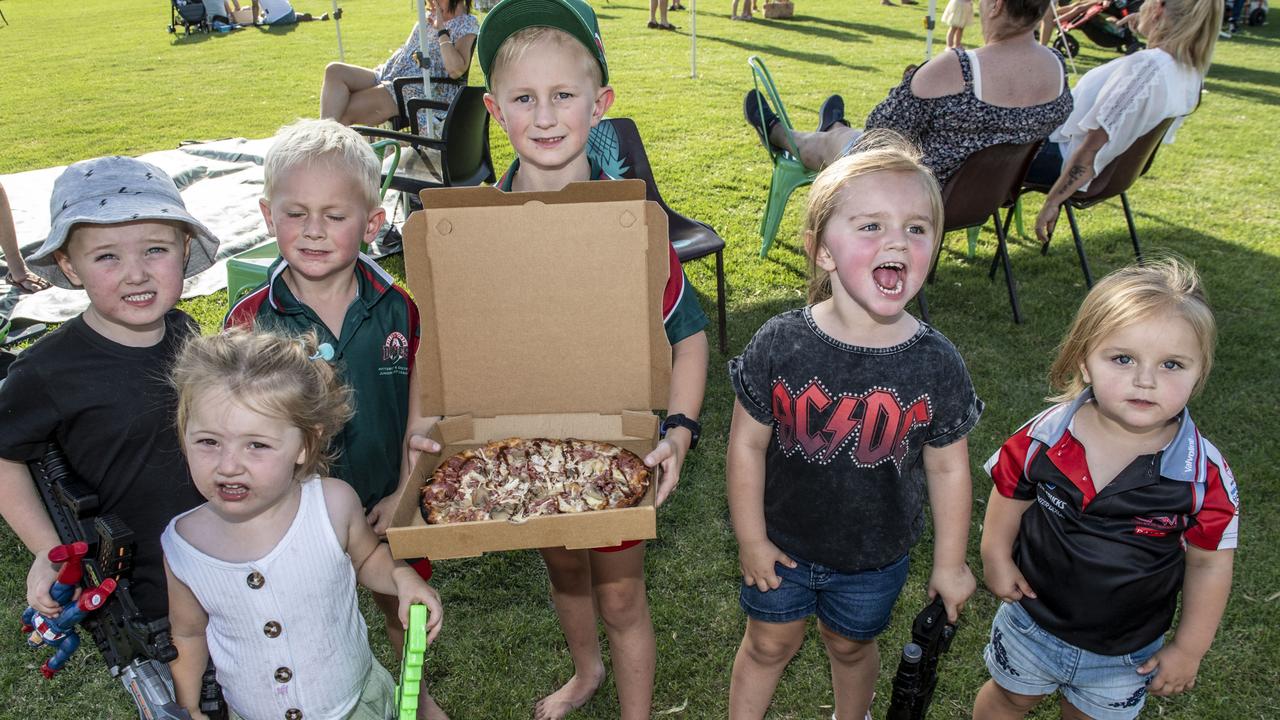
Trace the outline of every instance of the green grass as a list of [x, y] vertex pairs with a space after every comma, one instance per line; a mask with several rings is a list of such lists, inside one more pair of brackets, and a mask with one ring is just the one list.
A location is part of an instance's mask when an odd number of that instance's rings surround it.
[[[1197, 421], [1234, 464], [1245, 504], [1234, 591], [1221, 629], [1191, 694], [1148, 704], [1148, 718], [1280, 718], [1280, 569], [1280, 532], [1265, 519], [1279, 512], [1276, 445], [1266, 433], [1277, 430], [1280, 368], [1273, 344], [1279, 333], [1280, 224], [1272, 159], [1280, 153], [1280, 74], [1273, 69], [1280, 42], [1274, 23], [1220, 45], [1202, 105], [1131, 195], [1147, 250], [1177, 252], [1199, 263], [1222, 325], [1218, 365], [1205, 393], [1192, 404]], [[797, 125], [813, 124], [820, 101], [831, 92], [843, 93], [851, 119], [863, 116], [923, 51], [922, 10], [834, 0], [799, 0], [797, 19], [730, 23], [728, 0], [704, 5], [698, 24], [698, 79], [689, 78], [689, 13], [672, 13], [680, 33], [648, 32], [642, 0], [597, 2], [618, 100], [612, 114], [636, 119], [665, 198], [681, 212], [711, 223], [727, 240], [731, 348], [736, 352], [768, 316], [802, 303], [805, 269], [796, 242], [803, 192], [793, 199], [770, 257], [759, 260], [757, 230], [768, 181], [767, 157], [740, 118], [740, 102], [751, 81], [744, 60], [753, 52], [766, 57]], [[0, 173], [28, 170], [111, 153], [135, 154], [174, 147], [183, 138], [265, 137], [287, 121], [316, 112], [322, 69], [337, 54], [333, 23], [187, 39], [166, 35], [167, 5], [159, 0], [82, 3], [0, 0], [10, 25], [0, 31]], [[729, 669], [745, 621], [736, 604], [736, 551], [723, 496], [723, 459], [732, 399], [722, 357], [713, 356], [704, 415], [704, 442], [688, 463], [680, 492], [660, 513], [660, 539], [649, 546], [648, 580], [659, 649], [654, 711], [683, 708], [672, 717], [713, 718], [725, 716]], [[1011, 250], [1028, 322], [1012, 325], [1003, 287], [985, 279], [995, 237], [985, 231], [974, 259], [965, 258], [963, 234], [949, 237], [930, 300], [934, 323], [960, 347], [988, 409], [972, 438], [976, 508], [970, 556], [976, 570], [978, 530], [989, 483], [978, 466], [1009, 432], [1041, 407], [1052, 350], [1086, 290], [1065, 237], [1044, 257], [1033, 241], [1016, 239]], [[537, 555], [521, 552], [437, 564], [437, 581], [447, 609], [446, 629], [428, 657], [433, 692], [456, 718], [523, 718], [534, 700], [567, 678], [570, 670]], [[60, 678], [44, 683], [35, 671], [43, 657], [26, 650], [15, 628], [0, 645], [0, 717], [129, 718], [132, 709], [91, 652], [82, 652]], [[980, 657], [995, 600], [979, 590], [944, 667], [931, 718], [964, 718], [985, 674]], [[409, 32], [414, 14], [409, 2], [348, 1], [342, 26], [348, 61], [373, 66]], [[781, 680], [771, 718], [828, 718], [832, 700], [826, 658], [814, 633]], [[876, 714], [884, 715], [895, 654], [921, 601], [930, 557], [928, 536], [914, 554], [911, 578], [885, 640]], [[1108, 203], [1081, 216], [1090, 257], [1098, 275], [1132, 259], [1118, 203]], [[7, 530], [0, 532], [0, 615], [18, 619], [29, 556]], [[209, 329], [219, 321], [226, 298], [219, 295], [183, 304]], [[714, 293], [713, 265], [703, 261], [687, 268], [709, 311]], [[617, 717], [611, 682], [576, 718]], [[1114, 57], [1086, 42], [1081, 71]], [[494, 134], [496, 163], [511, 159], [504, 137]], [[390, 668], [385, 640], [375, 630], [373, 642]], [[298, 9], [320, 12], [326, 2], [303, 0]], [[1057, 717], [1048, 702], [1033, 717]]]

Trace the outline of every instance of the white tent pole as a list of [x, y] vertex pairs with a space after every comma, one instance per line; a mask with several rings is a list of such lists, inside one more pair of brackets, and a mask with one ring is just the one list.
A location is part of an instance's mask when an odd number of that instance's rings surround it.
[[421, 67], [422, 76], [424, 87], [424, 98], [430, 99], [432, 95], [432, 89], [430, 75], [428, 68], [429, 51], [427, 46], [425, 29], [428, 23], [426, 9], [426, 0], [418, 0], [417, 6], [418, 14], [418, 28], [419, 50], [424, 63]]
[[[691, 77], [697, 79], [697, 73], [696, 46], [697, 40], [696, 23], [697, 11], [696, 0], [691, 0]], [[661, 2], [666, 0], [658, 0]]]
[[935, 23], [937, 0], [929, 0], [926, 21], [926, 44], [924, 61], [927, 62], [932, 58], [932, 48]]
[[340, 62], [345, 62], [345, 58], [340, 25], [340, 13], [337, 0], [332, 0], [332, 6], [333, 10], [331, 16], [334, 20], [336, 30]]

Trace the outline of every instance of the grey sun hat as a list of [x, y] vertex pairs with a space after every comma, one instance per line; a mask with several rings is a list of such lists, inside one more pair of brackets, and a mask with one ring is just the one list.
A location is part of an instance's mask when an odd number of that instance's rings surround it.
[[54, 182], [50, 203], [50, 233], [41, 247], [26, 260], [29, 268], [58, 287], [70, 289], [76, 288], [61, 271], [54, 257], [54, 251], [63, 247], [73, 226], [78, 223], [101, 225], [121, 223], [137, 220], [174, 220], [186, 223], [191, 236], [184, 276], [188, 278], [212, 266], [219, 246], [218, 240], [203, 224], [188, 213], [173, 181], [163, 170], [151, 164], [129, 157], [114, 156], [81, 161], [69, 166]]

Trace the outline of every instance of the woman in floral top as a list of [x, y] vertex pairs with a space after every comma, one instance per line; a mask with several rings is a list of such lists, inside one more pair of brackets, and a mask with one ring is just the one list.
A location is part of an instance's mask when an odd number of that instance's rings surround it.
[[[357, 124], [378, 125], [401, 113], [404, 109], [397, 107], [392, 82], [399, 77], [421, 77], [422, 71], [414, 56], [419, 50], [419, 30], [416, 24], [405, 42], [385, 63], [374, 69], [339, 63], [327, 65], [321, 95], [320, 117], [334, 119], [346, 125]], [[429, 75], [434, 78], [460, 79], [467, 73], [479, 24], [471, 10], [471, 0], [428, 0], [431, 8], [425, 32], [427, 51], [423, 53]], [[460, 92], [462, 84], [434, 81], [432, 85], [432, 99], [448, 103]], [[405, 100], [424, 97], [421, 83], [406, 87]]]
[[[866, 128], [889, 128], [904, 134], [920, 147], [925, 165], [929, 167], [943, 184], [971, 154], [989, 146], [1005, 143], [1025, 143], [1042, 139], [1067, 118], [1073, 105], [1061, 55], [1037, 42], [1033, 33], [1051, 0], [979, 0], [984, 45], [976, 50], [943, 52], [919, 68], [908, 68], [901, 83], [866, 117]], [[850, 127], [843, 117], [843, 100], [835, 94], [823, 104], [818, 132], [794, 132], [799, 158], [809, 169], [820, 170], [849, 152], [863, 131]], [[745, 117], [772, 145], [789, 151], [785, 129], [777, 124], [777, 118], [752, 90], [744, 102]]]

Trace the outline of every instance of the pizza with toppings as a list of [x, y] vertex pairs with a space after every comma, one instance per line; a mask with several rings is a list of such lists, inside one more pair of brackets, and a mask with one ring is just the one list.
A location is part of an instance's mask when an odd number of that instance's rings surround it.
[[505, 520], [519, 523], [531, 517], [635, 506], [643, 498], [649, 487], [651, 472], [637, 455], [623, 448], [595, 441], [509, 438], [490, 442], [483, 446], [455, 454], [442, 462], [422, 489], [421, 510], [428, 524], [444, 524], [482, 520]]

